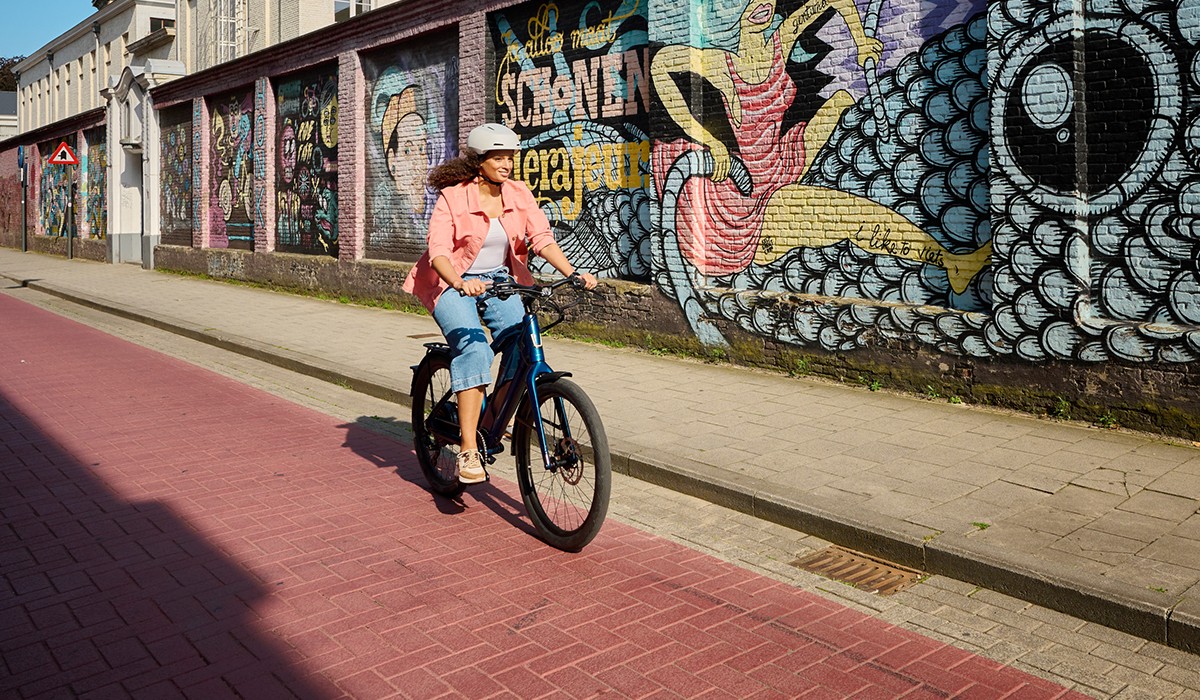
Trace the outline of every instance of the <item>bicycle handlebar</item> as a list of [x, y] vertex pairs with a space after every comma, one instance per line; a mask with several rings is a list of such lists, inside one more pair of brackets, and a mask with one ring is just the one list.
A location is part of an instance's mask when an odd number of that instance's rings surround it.
[[525, 285], [512, 281], [493, 282], [484, 293], [476, 297], [477, 301], [482, 301], [488, 298], [495, 297], [505, 299], [515, 294], [526, 297], [541, 298], [549, 298], [555, 290], [565, 285], [570, 285], [580, 290], [586, 289], [586, 283], [577, 272], [568, 277], [546, 284]]
[[558, 317], [543, 324], [541, 330], [548, 330], [564, 320], [566, 310], [578, 305], [582, 299], [577, 297], [572, 303], [564, 305], [550, 299], [555, 290], [565, 285], [569, 285], [579, 290], [586, 290], [586, 282], [576, 273], [567, 278], [543, 285], [525, 285], [512, 281], [495, 282], [482, 294], [475, 297], [477, 308], [483, 313], [485, 300], [494, 297], [503, 300], [515, 295], [522, 296], [527, 313], [536, 313], [536, 309], [549, 307]]

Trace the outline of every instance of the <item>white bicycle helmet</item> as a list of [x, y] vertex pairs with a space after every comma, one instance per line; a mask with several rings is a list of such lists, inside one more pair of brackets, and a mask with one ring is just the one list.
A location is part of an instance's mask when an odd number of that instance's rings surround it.
[[467, 148], [480, 155], [493, 150], [518, 150], [520, 139], [516, 133], [506, 126], [496, 123], [485, 123], [473, 129], [470, 133], [467, 140]]

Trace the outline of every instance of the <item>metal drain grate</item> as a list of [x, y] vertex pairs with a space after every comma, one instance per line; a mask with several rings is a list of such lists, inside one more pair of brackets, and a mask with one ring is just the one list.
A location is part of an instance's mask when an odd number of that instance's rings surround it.
[[796, 560], [792, 565], [804, 570], [835, 580], [852, 585], [859, 589], [883, 595], [890, 595], [915, 584], [922, 575], [921, 572], [905, 568], [836, 546], [832, 546]]

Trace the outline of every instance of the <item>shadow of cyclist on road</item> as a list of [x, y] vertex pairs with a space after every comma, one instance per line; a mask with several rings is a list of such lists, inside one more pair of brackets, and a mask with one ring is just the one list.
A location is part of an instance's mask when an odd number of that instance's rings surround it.
[[[347, 431], [344, 446], [380, 468], [391, 469], [404, 480], [415, 484], [430, 493], [439, 511], [446, 514], [462, 513], [468, 506], [461, 496], [451, 499], [435, 495], [429, 488], [421, 471], [412, 447], [413, 436], [410, 422], [391, 417], [359, 416], [354, 422], [339, 426]], [[536, 537], [536, 531], [524, 516], [524, 504], [492, 482], [470, 486], [468, 492], [478, 503], [491, 510], [516, 528]]]

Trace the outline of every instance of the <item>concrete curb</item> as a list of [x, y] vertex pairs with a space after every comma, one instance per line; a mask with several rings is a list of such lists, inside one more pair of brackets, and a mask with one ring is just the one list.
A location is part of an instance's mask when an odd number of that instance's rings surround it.
[[[1167, 595], [1085, 575], [1069, 567], [965, 535], [932, 533], [927, 529], [887, 516], [861, 511], [853, 513], [817, 497], [789, 495], [776, 486], [751, 478], [735, 478], [725, 470], [683, 458], [661, 459], [658, 453], [638, 452], [609, 435], [614, 470], [627, 475], [810, 534], [901, 565], [967, 582], [1146, 639], [1200, 654], [1200, 600]], [[0, 274], [18, 284], [90, 308], [151, 326], [407, 407], [411, 403], [409, 389], [374, 376], [358, 375], [316, 358], [241, 336], [226, 334], [59, 286]]]

